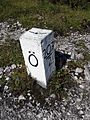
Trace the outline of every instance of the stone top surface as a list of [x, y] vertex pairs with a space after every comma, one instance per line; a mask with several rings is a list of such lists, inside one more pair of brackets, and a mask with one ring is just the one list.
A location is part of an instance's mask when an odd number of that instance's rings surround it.
[[52, 33], [52, 30], [43, 29], [37, 28], [33, 28], [27, 31], [21, 35], [20, 39], [27, 39], [31, 41], [33, 40], [40, 41], [41, 41], [47, 36], [51, 33]]

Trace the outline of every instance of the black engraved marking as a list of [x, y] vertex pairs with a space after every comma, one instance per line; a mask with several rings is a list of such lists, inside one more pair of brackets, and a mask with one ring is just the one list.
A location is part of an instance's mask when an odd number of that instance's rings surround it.
[[[37, 67], [38, 65], [38, 61], [37, 57], [33, 54], [30, 54], [28, 59], [30, 64], [34, 67]], [[31, 57], [34, 57], [36, 61], [35, 65], [33, 62], [32, 64]]]

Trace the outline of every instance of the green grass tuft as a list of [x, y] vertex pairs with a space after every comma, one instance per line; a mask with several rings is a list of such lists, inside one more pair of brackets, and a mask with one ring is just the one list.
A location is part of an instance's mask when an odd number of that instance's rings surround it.
[[0, 67], [2, 67], [10, 65], [14, 63], [15, 64], [24, 64], [23, 56], [21, 50], [20, 46], [19, 41], [11, 40], [6, 40], [6, 42], [0, 45]]
[[82, 29], [81, 24], [82, 24], [84, 19], [88, 21], [86, 22], [90, 21], [90, 7], [87, 8], [89, 9], [80, 9], [80, 8], [72, 10], [73, 9], [69, 8], [71, 7], [64, 4], [56, 3], [58, 4], [53, 4], [47, 1], [46, 0], [42, 2], [43, 1], [37, 0], [6, 0], [1, 2], [3, 3], [1, 4], [0, 5], [0, 21], [4, 21], [10, 19], [8, 18], [13, 18], [20, 21], [23, 25], [24, 26], [29, 28], [34, 27], [38, 27], [52, 29], [60, 32], [61, 33], [65, 33], [69, 30], [72, 25], [73, 29], [81, 30]]

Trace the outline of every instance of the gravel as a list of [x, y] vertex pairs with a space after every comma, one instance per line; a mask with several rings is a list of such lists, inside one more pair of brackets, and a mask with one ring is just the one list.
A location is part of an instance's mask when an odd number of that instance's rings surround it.
[[[10, 92], [8, 88], [7, 83], [10, 79], [9, 73], [11, 73], [14, 69], [19, 68], [19, 69], [23, 66], [21, 65], [17, 65], [13, 64], [10, 66], [3, 67], [1, 68], [0, 66], [0, 76], [4, 75], [5, 77], [6, 82], [4, 86], [0, 86], [0, 96], [0, 120], [90, 120], [90, 61], [88, 61], [85, 58], [84, 52], [88, 52], [89, 54], [90, 46], [90, 33], [86, 33], [80, 34], [78, 31], [74, 33], [72, 32], [68, 34], [70, 35], [66, 37], [64, 36], [60, 36], [58, 35], [55, 39], [55, 49], [59, 51], [66, 54], [71, 55], [71, 58], [66, 62], [66, 66], [67, 67], [63, 66], [63, 69], [69, 69], [70, 73], [72, 77], [73, 81], [77, 82], [77, 85], [75, 85], [67, 90], [67, 88], [64, 89], [68, 91], [67, 94], [67, 98], [62, 97], [62, 100], [57, 100], [57, 98], [55, 94], [51, 93], [51, 95], [46, 98], [44, 104], [40, 103], [35, 97], [31, 91], [26, 92], [28, 97], [29, 97], [29, 101], [26, 101], [26, 99], [22, 94], [18, 97], [13, 96], [11, 92]], [[5, 41], [9, 36], [11, 39], [18, 40], [20, 35], [26, 30], [22, 26], [18, 21], [14, 23], [9, 21], [8, 22], [0, 23], [0, 44]], [[74, 68], [69, 68], [69, 66], [68, 62], [76, 62], [76, 63], [81, 60], [85, 61]], [[81, 46], [81, 42], [83, 42], [85, 46]], [[52, 98], [54, 101], [53, 106], [52, 103]], [[0, 79], [2, 78], [1, 76]]]
[[20, 95], [18, 99], [19, 101], [22, 100], [26, 100], [26, 98], [22, 95]]
[[18, 22], [20, 21], [18, 21], [14, 23], [14, 22], [13, 18], [11, 21], [11, 19], [6, 22], [4, 22], [0, 23], [0, 43], [1, 45], [3, 41], [4, 43], [6, 39], [10, 38], [11, 39], [18, 40], [22, 33], [25, 32], [26, 29], [22, 27], [22, 25]]
[[11, 65], [12, 70], [16, 68], [16, 65], [14, 64]]

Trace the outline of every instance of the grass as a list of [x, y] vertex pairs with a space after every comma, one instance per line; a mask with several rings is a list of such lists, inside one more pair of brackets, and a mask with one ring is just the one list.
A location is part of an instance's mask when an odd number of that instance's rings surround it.
[[27, 74], [25, 66], [24, 65], [20, 68], [18, 68], [13, 71], [15, 72], [12, 72], [11, 77], [11, 81], [8, 82], [8, 85], [11, 92], [16, 96], [16, 95], [20, 95], [21, 94], [26, 95], [26, 93], [29, 89], [30, 91], [31, 86], [33, 83], [33, 79], [29, 76], [27, 76]]
[[14, 63], [17, 64], [24, 64], [23, 56], [21, 50], [20, 45], [18, 41], [12, 40], [8, 39], [10, 40], [6, 40], [6, 42], [0, 45], [0, 67], [4, 67], [10, 65]]
[[81, 24], [83, 21], [83, 19], [87, 19], [85, 20], [90, 21], [90, 10], [89, 6], [86, 10], [83, 10], [79, 8], [77, 10], [73, 10], [68, 6], [59, 4], [59, 3], [54, 5], [54, 4], [51, 3], [46, 1], [41, 2], [40, 0], [8, 0], [4, 0], [6, 1], [2, 1], [0, 7], [0, 21], [4, 21], [10, 18], [13, 18], [20, 21], [23, 25], [24, 26], [29, 28], [34, 27], [38, 27], [52, 29], [56, 31], [58, 31], [62, 34], [67, 32], [70, 28], [71, 27], [73, 27], [73, 29], [76, 29], [80, 30], [81, 28]]
[[[37, 84], [36, 83], [34, 79], [33, 79], [29, 76], [27, 76], [26, 70], [24, 65], [22, 68], [18, 68], [13, 71], [15, 72], [12, 72], [11, 79], [8, 83], [8, 84], [10, 91], [14, 94], [12, 95], [18, 96], [22, 94], [25, 96], [26, 96], [26, 97], [28, 101], [27, 92], [29, 89], [36, 99], [37, 100], [42, 104], [44, 104], [45, 98], [49, 97], [51, 94], [55, 94], [57, 99], [61, 100], [64, 96], [64, 98], [67, 97], [67, 93], [70, 88], [76, 85], [76, 82], [72, 80], [68, 70], [60, 69], [62, 70], [57, 71], [51, 79], [48, 84], [48, 86], [46, 90], [41, 87]], [[68, 90], [66, 91], [65, 92], [65, 87]]]

